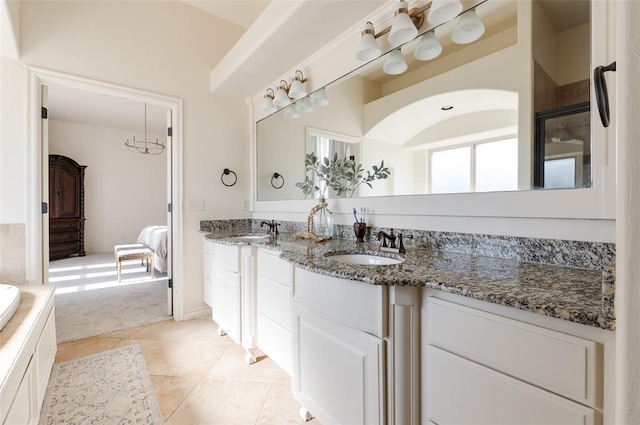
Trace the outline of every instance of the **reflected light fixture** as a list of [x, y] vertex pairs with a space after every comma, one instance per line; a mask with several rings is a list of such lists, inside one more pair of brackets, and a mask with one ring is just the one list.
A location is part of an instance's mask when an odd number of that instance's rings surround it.
[[377, 43], [374, 34], [374, 28], [372, 22], [366, 22], [363, 27], [361, 37], [356, 47], [356, 58], [359, 60], [368, 62], [380, 56], [382, 52]]
[[414, 39], [418, 34], [418, 30], [416, 26], [409, 15], [408, 6], [406, 1], [402, 0], [398, 2], [388, 39], [389, 43], [393, 46], [396, 47]]
[[310, 98], [313, 105], [325, 106], [329, 104], [330, 103], [324, 87], [317, 90], [310, 95]]
[[452, 33], [452, 41], [458, 44], [467, 44], [475, 41], [483, 35], [485, 28], [481, 21], [476, 14], [475, 9], [471, 9], [461, 15]]
[[284, 116], [287, 118], [291, 118], [294, 119], [299, 118], [300, 114], [299, 113], [299, 106], [297, 102], [296, 102], [287, 107], [284, 112]]
[[289, 87], [288, 93], [289, 97], [295, 100], [298, 100], [302, 98], [307, 95], [306, 89], [305, 89], [303, 84], [308, 80], [304, 78], [302, 71], [296, 69], [295, 76], [292, 81]]
[[428, 14], [427, 21], [432, 25], [436, 26], [449, 21], [459, 15], [463, 8], [462, 3], [458, 0], [433, 0]]
[[311, 100], [308, 96], [305, 96], [297, 102], [299, 112], [312, 112], [314, 109]]
[[276, 90], [275, 93], [273, 102], [275, 106], [279, 107], [283, 107], [288, 105], [292, 102], [288, 95], [289, 87], [288, 83], [284, 79], [279, 82], [281, 83]]
[[420, 37], [420, 41], [414, 51], [414, 57], [419, 60], [430, 60], [435, 58], [439, 56], [442, 51], [442, 47], [435, 34], [433, 30]]
[[393, 75], [397, 75], [403, 73], [408, 67], [403, 56], [400, 47], [390, 52], [383, 66], [383, 70], [386, 74]]
[[137, 140], [134, 134], [131, 139], [127, 138], [124, 144], [130, 151], [147, 155], [157, 155], [162, 153], [165, 148], [165, 144], [156, 137], [154, 141], [149, 141], [147, 133], [147, 105], [145, 102], [144, 107], [144, 139], [140, 140]]
[[275, 112], [277, 109], [273, 101], [274, 99], [274, 93], [272, 89], [268, 88], [265, 95], [264, 95], [261, 107], [262, 111], [269, 113]]

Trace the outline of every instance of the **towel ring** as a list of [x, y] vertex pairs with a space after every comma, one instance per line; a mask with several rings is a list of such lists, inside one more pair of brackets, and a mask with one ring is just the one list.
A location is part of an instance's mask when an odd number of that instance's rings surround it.
[[[237, 181], [237, 177], [236, 173], [231, 170], [227, 168], [225, 168], [221, 176], [221, 181], [225, 186], [230, 187], [235, 185]], [[224, 181], [224, 177], [231, 174], [233, 174], [234, 180], [232, 181], [234, 182], [229, 184]]]
[[[283, 176], [276, 172], [275, 172], [272, 177], [271, 180], [271, 185], [276, 189], [281, 189], [284, 185], [285, 181]], [[278, 186], [276, 186], [273, 181], [278, 179], [282, 179], [282, 183]]]

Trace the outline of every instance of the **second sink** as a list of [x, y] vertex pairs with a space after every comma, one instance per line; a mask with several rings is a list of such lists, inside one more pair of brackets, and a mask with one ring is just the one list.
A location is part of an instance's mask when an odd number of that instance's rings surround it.
[[371, 254], [352, 253], [350, 254], [346, 254], [328, 255], [327, 258], [335, 261], [347, 264], [366, 265], [390, 265], [402, 263], [404, 259], [393, 258], [380, 256]]

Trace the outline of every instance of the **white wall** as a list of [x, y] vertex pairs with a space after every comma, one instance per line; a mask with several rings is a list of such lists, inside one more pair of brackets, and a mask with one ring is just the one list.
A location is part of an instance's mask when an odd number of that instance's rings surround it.
[[[95, 2], [63, 2], [21, 2], [21, 42], [22, 60], [30, 65], [184, 99], [183, 148], [183, 194], [186, 199], [192, 197], [205, 199], [205, 211], [187, 211], [183, 209], [184, 304], [186, 316], [206, 311], [202, 293], [201, 238], [198, 222], [202, 219], [248, 217], [248, 212], [241, 212], [242, 201], [248, 198], [249, 183], [248, 150], [249, 143], [248, 112], [242, 101], [216, 97], [209, 92], [209, 73], [244, 31], [233, 24], [216, 18], [179, 1]], [[1, 146], [16, 146], [23, 151], [18, 155], [0, 158], [0, 165], [13, 167], [14, 184], [23, 192], [27, 192], [27, 183], [33, 174], [23, 155], [28, 145], [25, 135], [26, 121], [21, 117], [11, 134], [2, 137]], [[238, 173], [238, 184], [230, 189], [220, 184], [220, 175], [226, 166]], [[2, 107], [2, 123], [11, 118], [9, 109], [22, 112], [26, 90], [16, 99], [11, 99], [11, 108]], [[14, 204], [23, 200], [14, 194], [10, 196], [3, 191], [0, 198], [3, 210], [8, 203]], [[25, 80], [20, 78], [5, 81], [3, 73], [3, 85], [24, 87]], [[20, 220], [26, 222], [25, 211], [17, 211]]]
[[130, 131], [120, 129], [101, 127], [55, 120], [49, 120], [49, 153], [64, 155], [87, 167], [85, 171], [85, 249], [89, 254], [107, 252], [112, 252], [114, 245], [135, 242], [138, 235], [145, 225], [165, 225], [167, 221], [166, 209], [167, 199], [167, 152], [157, 155], [146, 155], [130, 152], [123, 144], [125, 139], [132, 136]]

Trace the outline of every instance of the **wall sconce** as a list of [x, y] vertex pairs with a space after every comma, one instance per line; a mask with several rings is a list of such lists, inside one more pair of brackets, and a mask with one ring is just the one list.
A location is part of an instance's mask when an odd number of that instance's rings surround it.
[[274, 100], [273, 102], [275, 106], [280, 107], [286, 106], [290, 104], [291, 100], [288, 95], [288, 92], [290, 88], [289, 84], [285, 80], [281, 80], [280, 83], [281, 83], [275, 91]]
[[299, 118], [300, 114], [299, 113], [299, 107], [297, 102], [296, 102], [285, 109], [284, 114], [285, 117], [294, 119]]
[[304, 78], [302, 71], [296, 69], [295, 74], [296, 74], [290, 85], [288, 93], [289, 97], [295, 100], [298, 100], [308, 95], [307, 94], [306, 90], [302, 84], [308, 81], [308, 80]]
[[297, 102], [299, 112], [312, 112], [314, 109], [310, 97], [306, 96], [305, 96]]
[[274, 99], [274, 91], [270, 88], [268, 88], [265, 95], [264, 96], [261, 107], [262, 111], [269, 113], [275, 112], [277, 109], [273, 101]]
[[311, 94], [310, 97], [311, 101], [313, 105], [325, 106], [329, 104], [330, 103], [324, 87], [320, 89], [319, 89]]
[[[433, 26], [427, 33], [423, 34], [414, 52], [414, 56], [420, 60], [430, 60], [441, 54], [442, 48], [435, 34], [435, 28], [452, 20], [459, 16], [459, 20], [452, 34], [452, 40], [458, 44], [471, 43], [481, 37], [484, 32], [484, 26], [475, 12], [475, 8], [488, 0], [483, 0], [465, 12], [460, 15], [464, 8], [461, 0], [432, 0], [432, 2], [419, 8], [408, 10], [407, 1], [399, 1], [396, 8], [396, 12], [391, 26], [375, 34], [373, 23], [368, 22], [364, 25], [361, 37], [356, 46], [355, 58], [364, 61], [371, 61], [383, 53], [375, 40], [389, 32], [388, 41], [392, 46], [396, 47], [412, 40], [417, 36], [425, 18], [425, 12], [428, 11], [427, 21]], [[404, 72], [407, 68], [404, 59], [400, 60], [401, 51], [393, 49], [383, 68], [384, 72], [395, 74]]]

